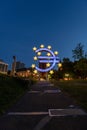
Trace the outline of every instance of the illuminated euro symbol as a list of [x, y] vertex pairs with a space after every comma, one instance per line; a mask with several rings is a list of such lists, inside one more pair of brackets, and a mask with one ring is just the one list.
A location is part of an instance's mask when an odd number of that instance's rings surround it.
[[38, 56], [39, 63], [51, 63], [51, 66], [49, 68], [43, 69], [36, 67], [38, 66], [35, 67], [38, 71], [43, 72], [47, 72], [51, 70], [55, 65], [57, 63], [59, 63], [59, 57], [55, 56], [55, 54], [50, 50], [46, 48], [41, 48], [35, 51], [36, 53], [41, 52], [43, 51], [48, 52], [52, 55], [48, 57], [49, 56]]

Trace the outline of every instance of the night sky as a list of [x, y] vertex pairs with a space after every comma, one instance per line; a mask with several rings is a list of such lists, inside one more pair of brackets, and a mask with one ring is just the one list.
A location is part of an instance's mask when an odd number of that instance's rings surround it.
[[20, 61], [25, 63], [27, 67], [32, 66], [31, 65], [33, 61], [33, 57], [35, 53], [31, 50], [35, 45], [38, 49], [42, 43], [43, 44], [44, 44], [46, 48], [48, 45], [52, 45], [52, 50], [55, 51], [57, 50], [59, 52], [59, 56], [62, 60], [65, 56], [66, 57], [70, 58], [72, 61], [72, 49], [76, 48], [77, 43], [81, 42], [84, 46], [85, 51], [87, 51], [87, 0], [1, 0], [0, 3], [0, 59], [2, 59], [7, 63], [9, 64], [9, 69], [11, 66], [13, 54], [17, 57], [17, 61]]

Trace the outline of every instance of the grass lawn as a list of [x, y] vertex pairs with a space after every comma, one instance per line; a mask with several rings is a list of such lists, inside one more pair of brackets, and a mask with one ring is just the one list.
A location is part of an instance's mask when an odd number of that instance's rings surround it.
[[54, 84], [59, 87], [60, 87], [60, 89], [66, 92], [72, 97], [74, 98], [79, 105], [87, 111], [87, 80], [74, 80], [70, 81], [54, 81]]
[[25, 93], [28, 88], [28, 82], [27, 82], [22, 79], [11, 77], [4, 75], [0, 75], [0, 114], [4, 113], [10, 106], [14, 103]]

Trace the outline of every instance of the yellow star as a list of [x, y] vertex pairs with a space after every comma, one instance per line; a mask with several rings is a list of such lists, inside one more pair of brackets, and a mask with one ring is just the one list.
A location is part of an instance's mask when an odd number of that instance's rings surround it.
[[57, 55], [58, 55], [58, 51], [55, 51], [54, 54]]
[[30, 67], [35, 68], [35, 64], [31, 64], [33, 65]]
[[53, 74], [54, 73], [53, 70], [50, 70], [50, 74]]
[[42, 48], [44, 48], [44, 45], [42, 44], [39, 46]]
[[35, 47], [34, 46], [33, 51], [36, 51], [38, 49]]
[[34, 60], [37, 60], [37, 57], [35, 55]]
[[58, 67], [62, 67], [62, 64], [60, 63], [59, 62]]
[[49, 44], [48, 49], [51, 49], [51, 46]]
[[37, 70], [34, 70], [34, 73], [37, 74]]
[[41, 52], [39, 52], [36, 54], [40, 56], [41, 54]]
[[50, 67], [50, 63], [47, 63], [46, 66], [49, 67]]
[[47, 56], [50, 56], [52, 54], [48, 53], [47, 52]]

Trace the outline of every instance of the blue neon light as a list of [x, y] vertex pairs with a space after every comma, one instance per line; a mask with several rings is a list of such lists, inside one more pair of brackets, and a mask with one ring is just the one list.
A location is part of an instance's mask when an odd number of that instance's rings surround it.
[[[39, 60], [40, 63], [53, 63], [53, 60]], [[58, 60], [54, 61], [57, 63], [58, 63]]]
[[[38, 59], [53, 59], [53, 57], [51, 56], [38, 56]], [[59, 59], [59, 57], [56, 57], [56, 59]]]

